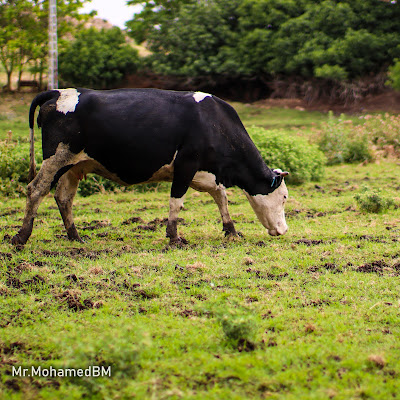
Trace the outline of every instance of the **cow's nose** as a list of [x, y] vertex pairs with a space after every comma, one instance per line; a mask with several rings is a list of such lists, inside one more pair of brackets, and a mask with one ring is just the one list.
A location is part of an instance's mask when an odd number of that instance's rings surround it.
[[272, 236], [279, 236], [283, 235], [288, 231], [288, 227], [287, 226], [283, 228], [280, 228], [268, 230], [268, 233]]
[[278, 228], [277, 231], [277, 235], [282, 235], [286, 234], [287, 230], [288, 232], [288, 227], [286, 226], [283, 228]]

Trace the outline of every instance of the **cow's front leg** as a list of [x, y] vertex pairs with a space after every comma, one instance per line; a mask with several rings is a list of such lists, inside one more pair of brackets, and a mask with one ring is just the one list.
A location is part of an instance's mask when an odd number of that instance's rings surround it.
[[72, 170], [70, 170], [62, 176], [58, 183], [57, 188], [55, 194], [55, 199], [62, 217], [67, 234], [69, 240], [73, 240], [83, 242], [79, 235], [74, 223], [73, 218], [72, 210], [73, 200], [76, 194], [79, 183], [79, 178], [76, 172]]
[[166, 233], [167, 236], [170, 240], [170, 245], [184, 245], [188, 243], [184, 238], [178, 236], [177, 229], [177, 225], [178, 215], [183, 206], [184, 197], [194, 176], [196, 173], [198, 165], [197, 166], [196, 155], [186, 153], [181, 150], [176, 157], [174, 164], [174, 175], [171, 188], [170, 207]]
[[234, 237], [238, 236], [235, 228], [234, 223], [229, 214], [228, 207], [228, 201], [225, 190], [224, 186], [220, 184], [218, 186], [216, 183], [216, 179], [215, 175], [207, 172], [202, 171], [196, 173], [194, 177], [190, 186], [196, 190], [203, 192], [208, 192], [213, 198], [218, 207], [222, 219], [223, 227], [223, 231], [225, 232], [225, 236]]
[[229, 214], [228, 209], [228, 201], [225, 190], [222, 186], [218, 186], [215, 190], [210, 190], [209, 193], [213, 198], [217, 205], [222, 219], [223, 225], [223, 229], [226, 237], [234, 237], [238, 236], [237, 232], [235, 228], [234, 223]]
[[184, 197], [179, 198], [175, 198], [171, 197], [169, 204], [169, 214], [167, 226], [166, 231], [166, 235], [170, 240], [170, 245], [177, 246], [184, 245], [188, 243], [186, 239], [178, 236], [177, 227], [178, 214], [183, 207]]
[[58, 171], [69, 163], [73, 156], [68, 150], [61, 147], [57, 149], [56, 153], [48, 159], [44, 160], [41, 168], [38, 174], [32, 182], [27, 186], [27, 197], [25, 214], [22, 226], [17, 234], [12, 239], [12, 245], [24, 245], [29, 238], [32, 232], [35, 217], [36, 217], [38, 208], [44, 197], [49, 193], [56, 175]]

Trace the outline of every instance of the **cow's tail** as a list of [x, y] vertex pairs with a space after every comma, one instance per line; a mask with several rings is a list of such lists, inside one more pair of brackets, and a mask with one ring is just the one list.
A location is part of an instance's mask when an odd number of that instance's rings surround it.
[[29, 116], [30, 138], [30, 162], [28, 178], [29, 182], [30, 182], [35, 178], [36, 174], [35, 151], [34, 150], [34, 119], [35, 111], [38, 106], [41, 107], [45, 102], [54, 98], [58, 96], [59, 92], [55, 90], [51, 90], [38, 94], [33, 100], [30, 107]]

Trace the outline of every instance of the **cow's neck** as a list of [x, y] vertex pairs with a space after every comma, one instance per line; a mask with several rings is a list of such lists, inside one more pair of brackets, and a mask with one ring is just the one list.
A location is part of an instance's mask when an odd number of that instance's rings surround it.
[[272, 171], [268, 168], [254, 144], [251, 146], [246, 146], [246, 152], [242, 149], [237, 150], [231, 159], [236, 161], [229, 162], [225, 167], [220, 170], [220, 174], [217, 178], [225, 187], [236, 186], [244, 190], [251, 195], [262, 194], [266, 194], [271, 191], [269, 187], [272, 180]]

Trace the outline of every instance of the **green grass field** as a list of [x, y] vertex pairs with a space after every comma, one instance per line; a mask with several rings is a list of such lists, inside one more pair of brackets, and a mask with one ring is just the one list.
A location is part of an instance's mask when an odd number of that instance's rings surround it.
[[[54, 200], [50, 194], [41, 205], [32, 237], [23, 248], [13, 248], [9, 242], [20, 226], [24, 209], [24, 198], [0, 198], [0, 398], [9, 399], [322, 399], [379, 399], [400, 398], [400, 289], [399, 208], [400, 168], [397, 162], [382, 162], [366, 165], [342, 165], [328, 168], [322, 181], [289, 187], [289, 199], [286, 210], [289, 232], [283, 237], [271, 238], [257, 220], [243, 193], [235, 188], [229, 189], [230, 212], [242, 237], [232, 241], [224, 238], [218, 210], [208, 194], [189, 191], [178, 229], [190, 243], [186, 248], [169, 248], [163, 219], [167, 217], [169, 194], [164, 188], [145, 193], [139, 191], [96, 195], [86, 198], [77, 196], [74, 209], [75, 222], [86, 243], [80, 244], [68, 241]], [[293, 124], [308, 127], [325, 119], [327, 115], [293, 110], [257, 110], [251, 106], [237, 105], [245, 124], [287, 129]], [[365, 186], [381, 190], [383, 194], [395, 200], [395, 207], [382, 214], [361, 213], [353, 197]], [[0, 139], [11, 129], [15, 138], [27, 138], [27, 102], [12, 98], [8, 117], [0, 116]], [[111, 367], [111, 376], [96, 377], [28, 376], [33, 370], [63, 371], [67, 368], [87, 370], [90, 366]], [[28, 370], [25, 377], [12, 375], [19, 368]]]

